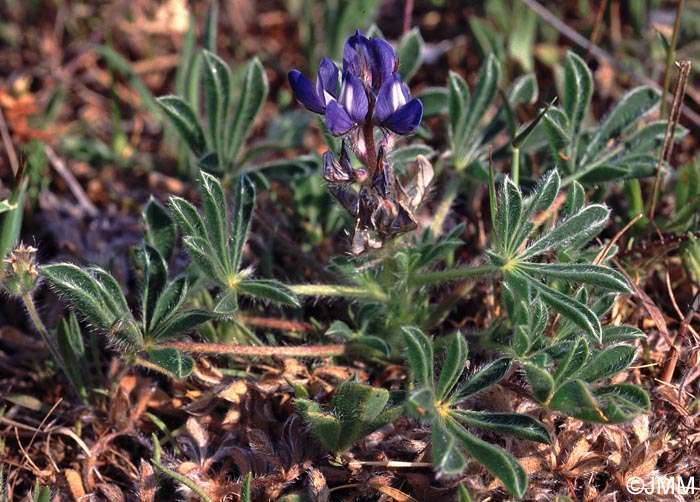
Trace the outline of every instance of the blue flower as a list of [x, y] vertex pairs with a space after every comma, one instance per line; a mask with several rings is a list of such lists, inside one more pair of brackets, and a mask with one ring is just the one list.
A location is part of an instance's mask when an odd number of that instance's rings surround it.
[[423, 108], [421, 101], [416, 98], [411, 99], [408, 89], [405, 84], [402, 84], [400, 74], [393, 72], [389, 78], [384, 81], [378, 93], [375, 106], [375, 116], [381, 126], [385, 127], [398, 134], [403, 135], [413, 133], [419, 125], [422, 118]]
[[338, 136], [345, 134], [365, 121], [369, 108], [369, 101], [365, 88], [359, 78], [350, 72], [345, 72], [343, 75], [340, 94], [337, 100], [331, 99], [328, 103], [326, 109], [326, 126], [332, 134]]
[[[407, 88], [396, 71], [398, 62], [393, 48], [386, 40], [365, 37], [358, 29], [356, 34], [347, 39], [343, 52], [343, 71], [338, 94], [338, 69], [330, 59], [324, 57], [319, 66], [316, 84], [296, 69], [289, 72], [289, 81], [296, 98], [310, 111], [324, 115], [327, 129], [335, 136], [342, 136], [367, 123], [380, 126], [400, 135], [413, 134], [422, 118], [423, 108], [419, 99], [411, 99]], [[357, 151], [360, 145], [356, 144], [353, 148]]]
[[396, 55], [392, 46], [383, 39], [375, 38], [368, 38], [362, 35], [359, 28], [355, 34], [347, 39], [343, 52], [343, 72], [350, 72], [359, 78], [365, 86], [376, 94], [385, 80], [396, 70]]
[[295, 95], [304, 106], [311, 111], [323, 115], [326, 111], [327, 105], [330, 100], [337, 98], [338, 80], [338, 70], [334, 63], [328, 58], [323, 58], [319, 65], [316, 85], [307, 77], [297, 70], [290, 71], [288, 76], [290, 84]]

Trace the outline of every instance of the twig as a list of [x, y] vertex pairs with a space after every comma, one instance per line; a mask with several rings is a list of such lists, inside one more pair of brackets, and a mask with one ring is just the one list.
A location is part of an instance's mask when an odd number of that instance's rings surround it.
[[690, 61], [679, 61], [676, 63], [680, 70], [679, 77], [673, 97], [672, 109], [667, 121], [662, 147], [657, 165], [656, 175], [653, 187], [650, 208], [649, 220], [653, 223], [654, 218], [663, 163], [668, 161], [672, 150], [676, 127], [680, 118], [680, 110], [685, 94], [685, 90], [687, 86], [687, 81], [691, 66]]
[[681, 326], [677, 333], [663, 367], [659, 380], [668, 383], [670, 381], [676, 366], [679, 356], [679, 349], [676, 347], [686, 339], [686, 335], [693, 317], [700, 309], [700, 289], [698, 289], [690, 304], [688, 311], [682, 321]]
[[51, 146], [45, 145], [44, 150], [51, 164], [59, 175], [61, 176], [68, 185], [70, 190], [81, 206], [92, 218], [100, 214], [98, 210], [86, 194], [75, 177], [62, 160], [58, 156]]

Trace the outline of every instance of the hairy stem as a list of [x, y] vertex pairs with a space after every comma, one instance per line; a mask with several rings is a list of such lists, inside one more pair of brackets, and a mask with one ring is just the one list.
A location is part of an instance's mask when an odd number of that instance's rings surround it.
[[315, 284], [303, 284], [287, 286], [291, 291], [298, 295], [303, 296], [332, 297], [361, 298], [383, 302], [387, 300], [385, 293], [377, 290], [369, 290], [366, 288], [354, 286]]
[[249, 357], [268, 357], [272, 356], [287, 357], [327, 357], [340, 356], [346, 354], [346, 345], [340, 344], [312, 346], [258, 346], [203, 343], [177, 342], [169, 342], [156, 345], [159, 348], [174, 348], [188, 353], [233, 355]]
[[410, 280], [410, 285], [414, 287], [434, 285], [440, 283], [461, 280], [479, 276], [495, 274], [500, 269], [494, 265], [480, 265], [482, 266], [454, 268], [414, 276]]

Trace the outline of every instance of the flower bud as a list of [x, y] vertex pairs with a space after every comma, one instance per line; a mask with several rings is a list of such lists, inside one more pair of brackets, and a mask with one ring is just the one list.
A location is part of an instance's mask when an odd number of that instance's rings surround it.
[[2, 279], [0, 283], [1, 288], [11, 295], [20, 297], [33, 292], [37, 286], [39, 275], [35, 257], [37, 249], [31, 246], [26, 246], [21, 242], [8, 256], [3, 262]]

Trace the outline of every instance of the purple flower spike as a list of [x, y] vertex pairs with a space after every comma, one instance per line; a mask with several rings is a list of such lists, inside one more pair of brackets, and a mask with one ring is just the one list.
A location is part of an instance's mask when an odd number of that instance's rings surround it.
[[368, 99], [362, 82], [354, 75], [346, 72], [343, 76], [340, 94], [337, 100], [330, 100], [327, 105], [326, 110], [326, 126], [333, 135], [339, 136], [345, 134], [364, 121], [368, 111], [369, 105]]
[[390, 78], [385, 81], [378, 94], [375, 106], [375, 115], [381, 126], [385, 127], [398, 134], [403, 135], [413, 133], [418, 126], [422, 118], [423, 108], [421, 101], [417, 99], [410, 99], [410, 95], [407, 88], [401, 81], [399, 73], [392, 73]]
[[316, 85], [307, 77], [297, 70], [289, 71], [288, 78], [294, 94], [301, 103], [308, 109], [313, 112], [320, 114], [325, 114], [327, 104], [331, 99], [335, 99], [337, 95], [338, 81], [338, 71], [334, 63], [329, 58], [323, 58], [319, 65]]

